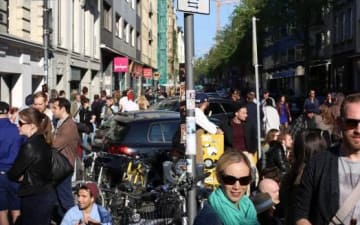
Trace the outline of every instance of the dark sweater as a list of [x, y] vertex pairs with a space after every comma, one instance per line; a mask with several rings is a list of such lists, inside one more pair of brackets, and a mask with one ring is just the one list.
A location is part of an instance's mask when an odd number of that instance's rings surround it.
[[339, 148], [335, 147], [328, 151], [322, 152], [312, 158], [305, 168], [300, 185], [297, 190], [297, 194], [295, 197], [295, 221], [302, 218], [306, 218], [314, 225], [319, 225], [328, 224], [330, 219], [335, 215], [339, 207], [339, 181], [338, 166]]

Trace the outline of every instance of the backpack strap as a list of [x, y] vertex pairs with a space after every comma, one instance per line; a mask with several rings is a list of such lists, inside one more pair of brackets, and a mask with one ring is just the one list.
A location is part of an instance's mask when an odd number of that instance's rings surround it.
[[356, 186], [350, 194], [346, 199], [340, 208], [339, 208], [334, 217], [333, 216], [329, 224], [329, 225], [342, 224], [343, 224], [343, 221], [345, 218], [349, 213], [351, 209], [353, 209], [356, 204], [360, 199], [360, 182], [358, 182]]

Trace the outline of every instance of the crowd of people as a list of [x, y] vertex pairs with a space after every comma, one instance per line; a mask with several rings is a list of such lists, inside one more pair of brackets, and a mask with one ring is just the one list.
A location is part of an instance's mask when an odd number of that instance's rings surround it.
[[[64, 93], [58, 93], [52, 90], [49, 94], [45, 89], [26, 97], [25, 104], [22, 108], [12, 108], [5, 102], [0, 102], [0, 224], [5, 225], [15, 224], [28, 225], [38, 225], [61, 224], [65, 225], [84, 224], [111, 224], [111, 216], [103, 212], [104, 210], [96, 206], [95, 201], [97, 191], [93, 184], [87, 184], [77, 192], [77, 204], [76, 206], [72, 188], [73, 174], [60, 181], [54, 181], [51, 171], [52, 154], [51, 148], [55, 149], [65, 156], [72, 166], [76, 169], [76, 162], [81, 156], [81, 141], [80, 134], [85, 137], [93, 132], [96, 125], [96, 117], [89, 109], [89, 101], [84, 90], [80, 99], [75, 94], [72, 103], [64, 97]], [[90, 128], [83, 132], [79, 132], [79, 125], [81, 121]], [[74, 111], [73, 107], [79, 99], [80, 101], [79, 108]], [[81, 212], [76, 214], [74, 207]], [[78, 224], [72, 220], [77, 217]], [[71, 216], [63, 217], [70, 212]], [[71, 221], [64, 219], [70, 217]]]
[[[275, 224], [279, 225], [338, 224], [355, 224], [360, 218], [358, 207], [359, 199], [355, 197], [359, 183], [360, 160], [358, 156], [360, 151], [360, 93], [352, 94], [345, 97], [343, 93], [328, 94], [326, 99], [322, 104], [316, 99], [314, 90], [309, 91], [309, 97], [305, 99], [302, 112], [298, 118], [293, 118], [286, 97], [282, 95], [277, 103], [266, 90], [262, 99], [256, 100], [253, 93], [249, 92], [244, 100], [239, 95], [239, 90], [235, 90], [230, 98], [239, 103], [234, 112], [234, 116], [220, 126], [224, 136], [225, 152], [218, 161], [216, 167], [216, 176], [221, 185], [209, 196], [208, 204], [203, 208], [195, 219], [195, 224]], [[264, 136], [260, 155], [253, 157], [258, 153], [251, 143], [256, 143], [256, 135], [253, 130], [256, 124], [255, 120], [257, 116], [253, 106], [258, 100], [260, 104], [260, 115]], [[254, 158], [258, 158], [255, 171], [253, 162]], [[252, 200], [250, 205], [246, 204], [248, 198]]]
[[[261, 99], [250, 91], [244, 98], [236, 88], [230, 93], [229, 98], [236, 103], [232, 117], [217, 124], [211, 122], [205, 113], [209, 105], [209, 98], [204, 92], [197, 92], [195, 98], [196, 107], [195, 112], [198, 139], [204, 133], [224, 135], [224, 153], [216, 163], [216, 177], [220, 185], [212, 191], [204, 207], [198, 214], [194, 222], [195, 225], [210, 224], [262, 224], [292, 225], [323, 224], [349, 224], [360, 217], [357, 201], [345, 215], [337, 215], [337, 211], [343, 207], [343, 202], [349, 202], [348, 197], [359, 184], [360, 179], [360, 162], [359, 158], [360, 146], [360, 94], [345, 95], [341, 93], [327, 95], [326, 99], [322, 104], [317, 100], [314, 90], [310, 90], [309, 97], [305, 99], [302, 112], [299, 117], [293, 118], [290, 107], [285, 95], [280, 95], [278, 102], [265, 90]], [[92, 101], [88, 95], [88, 90], [85, 86], [80, 93], [74, 91], [68, 101], [64, 91], [49, 90], [44, 89], [27, 97], [22, 108], [10, 107], [6, 102], [0, 102], [0, 224], [44, 225], [53, 224], [69, 225], [98, 224], [112, 225], [110, 212], [95, 203], [100, 190], [95, 183], [85, 183], [76, 192], [76, 202], [73, 193], [72, 186], [73, 174], [58, 183], [54, 183], [51, 174], [51, 149], [55, 148], [68, 159], [71, 165], [76, 169], [78, 160], [82, 158], [84, 150], [90, 150], [96, 129], [118, 112], [123, 112], [148, 109], [155, 98], [150, 91], [136, 98], [135, 93], [132, 89], [127, 89], [123, 93], [115, 92], [110, 96], [105, 91], [94, 95]], [[257, 104], [260, 105], [260, 121], [263, 135], [261, 151], [257, 149]], [[176, 132], [173, 145], [184, 154], [186, 140], [180, 132]], [[180, 104], [182, 117], [181, 123], [185, 123], [185, 105], [183, 100]], [[202, 154], [197, 148], [197, 156]], [[197, 159], [197, 163], [201, 163], [201, 159]]]

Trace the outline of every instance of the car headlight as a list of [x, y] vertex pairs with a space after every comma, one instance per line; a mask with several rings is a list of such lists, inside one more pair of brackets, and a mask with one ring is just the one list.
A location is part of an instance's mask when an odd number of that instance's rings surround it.
[[210, 159], [208, 158], [204, 160], [205, 169], [206, 168], [212, 168], [214, 165], [213, 161]]

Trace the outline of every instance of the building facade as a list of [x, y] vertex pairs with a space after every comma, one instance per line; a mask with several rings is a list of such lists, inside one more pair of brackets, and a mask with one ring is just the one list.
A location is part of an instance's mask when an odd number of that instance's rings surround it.
[[[177, 49], [176, 18], [172, 1], [140, 0], [74, 0], [70, 1], [40, 0], [36, 1], [26, 0], [18, 1], [0, 0], [0, 100], [6, 101], [15, 106], [22, 106], [26, 96], [40, 90], [44, 83], [48, 84], [49, 89], [64, 90], [68, 99], [73, 90], [80, 91], [84, 86], [88, 87], [90, 98], [106, 89], [108, 96], [116, 90], [121, 91], [131, 87], [139, 96], [146, 87], [153, 86], [153, 72], [158, 71], [162, 68], [166, 71], [162, 77], [166, 85], [169, 78], [168, 69], [172, 75], [176, 73], [177, 63]], [[123, 64], [116, 65], [120, 60]], [[162, 28], [157, 25], [161, 22]]]
[[96, 0], [92, 1], [77, 0], [71, 1], [53, 1], [49, 0], [48, 5], [51, 10], [49, 16], [49, 26], [52, 31], [50, 35], [50, 52], [48, 86], [57, 90], [64, 90], [69, 98], [70, 92], [74, 90], [80, 91], [85, 85], [89, 90], [89, 96], [91, 97], [95, 94], [100, 92], [102, 82], [101, 75], [100, 30], [100, 5], [101, 1]]
[[360, 90], [360, 27], [358, 26], [360, 19], [360, 1], [349, 1], [341, 0], [334, 3], [333, 17], [332, 50], [333, 51], [332, 58], [332, 73], [330, 79], [334, 89], [343, 90], [346, 92], [354, 92]]
[[[319, 15], [318, 25], [313, 25], [309, 27], [309, 42], [305, 43], [305, 38], [303, 33], [292, 24], [287, 24], [266, 30], [265, 34], [264, 47], [262, 58], [263, 62], [262, 87], [266, 89], [270, 89], [273, 94], [286, 94], [290, 96], [306, 96], [307, 89], [314, 89], [325, 92], [331, 89], [331, 83], [330, 79], [331, 73], [331, 63], [332, 47], [331, 43], [332, 23], [332, 12], [331, 7], [324, 7]], [[307, 59], [305, 46], [308, 46], [309, 52]], [[308, 71], [306, 71], [306, 59], [309, 64]]]
[[141, 61], [143, 64], [143, 87], [147, 88], [153, 85], [152, 83], [153, 79], [152, 75], [157, 69], [157, 45], [158, 41], [157, 36], [158, 29], [157, 22], [158, 15], [157, 8], [158, 5], [156, 0], [143, 0], [141, 3], [142, 12], [141, 21]]
[[44, 75], [43, 64], [43, 57], [44, 51], [42, 45], [42, 28], [43, 24], [42, 20], [43, 6], [41, 1], [16, 1], [0, 0], [0, 100], [8, 102], [13, 106], [22, 107], [26, 95], [40, 89], [43, 82]]

